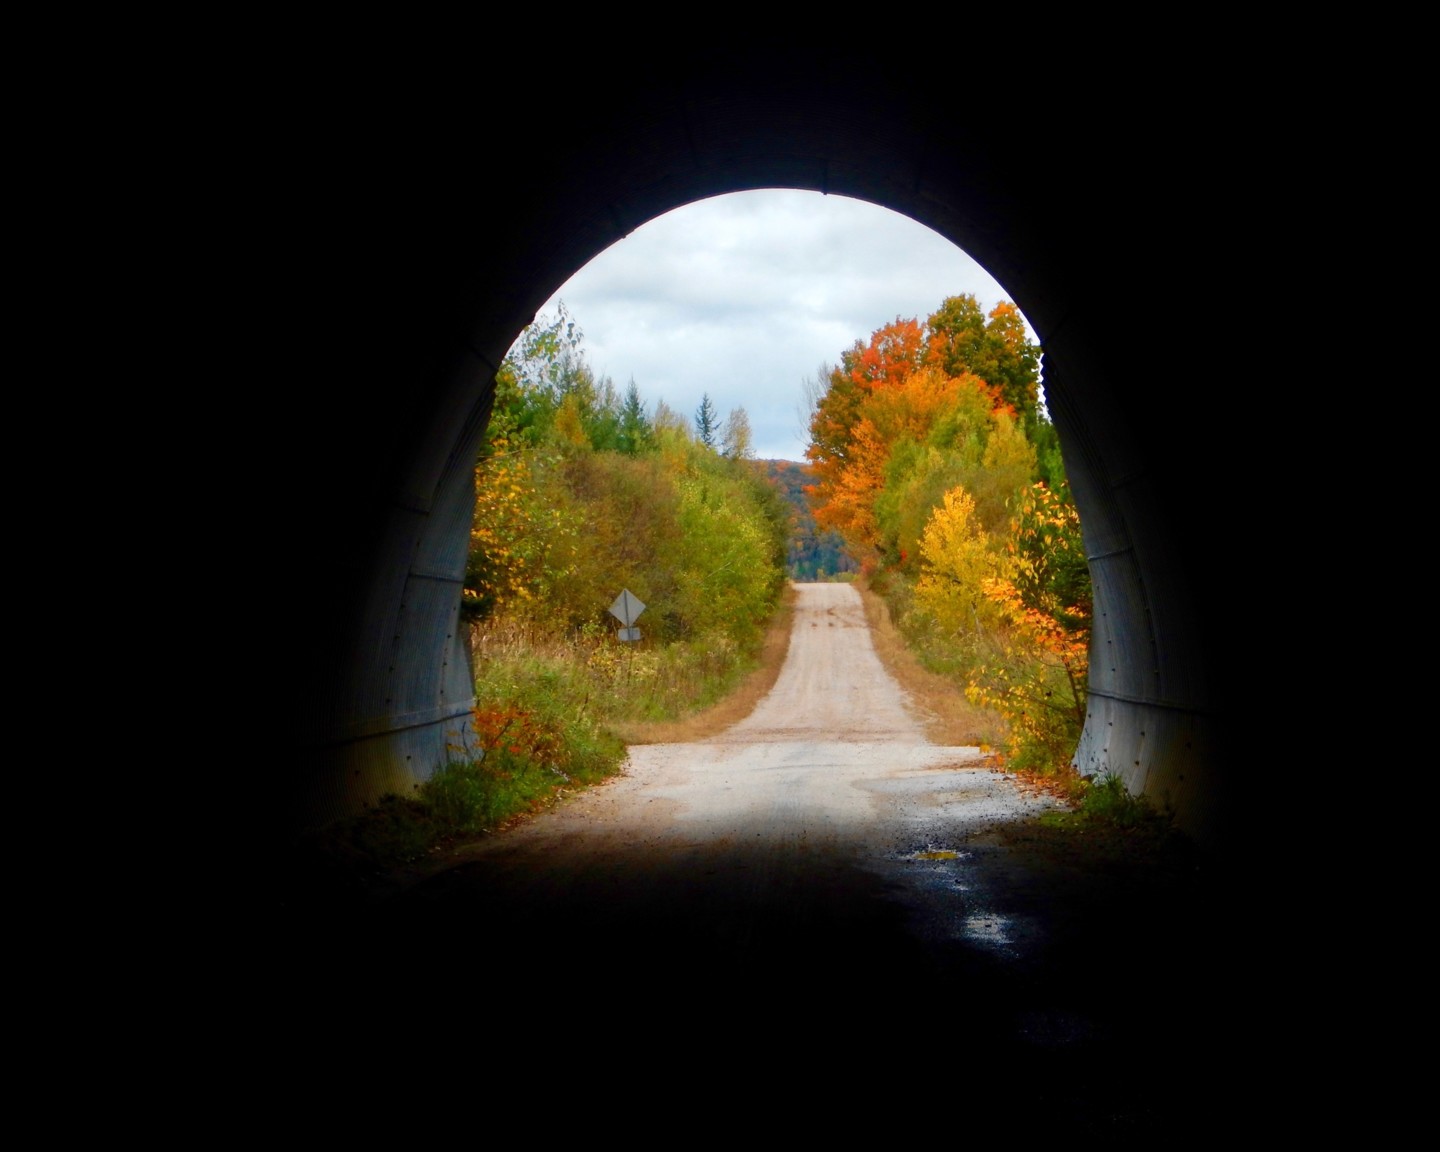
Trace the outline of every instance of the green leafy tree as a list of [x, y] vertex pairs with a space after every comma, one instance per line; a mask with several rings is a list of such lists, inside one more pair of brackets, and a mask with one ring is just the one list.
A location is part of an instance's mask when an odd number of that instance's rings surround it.
[[628, 588], [654, 607], [648, 632], [664, 643], [723, 632], [722, 648], [768, 617], [783, 585], [788, 516], [783, 502], [749, 460], [748, 418], [736, 409], [725, 429], [729, 459], [716, 454], [712, 444], [719, 431], [708, 394], [702, 404], [700, 428], [712, 438], [709, 447], [691, 435], [687, 423], [659, 402], [652, 421], [633, 379], [622, 398], [608, 379], [597, 378], [585, 361], [579, 328], [562, 307], [558, 317], [540, 317], [517, 341], [496, 379], [499, 410], [477, 468], [477, 500], [465, 592], [466, 616], [480, 620], [502, 613], [555, 627], [593, 627], [620, 587]]
[[708, 636], [727, 637], [744, 645], [758, 639], [785, 583], [785, 537], [788, 520], [782, 500], [757, 469], [718, 456], [694, 443], [683, 473], [674, 478], [679, 492], [683, 543], [673, 557], [676, 574], [675, 600], [669, 607], [675, 637], [701, 642]]
[[947, 298], [926, 323], [930, 354], [947, 375], [975, 374], [990, 386], [998, 400], [1011, 407], [1029, 434], [1038, 421], [1040, 348], [1030, 341], [1017, 305], [1002, 301], [986, 316], [973, 294]]

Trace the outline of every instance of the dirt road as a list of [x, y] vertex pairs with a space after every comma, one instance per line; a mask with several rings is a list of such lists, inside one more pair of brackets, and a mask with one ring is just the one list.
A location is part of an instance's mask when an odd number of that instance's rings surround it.
[[747, 887], [783, 884], [789, 863], [818, 855], [887, 871], [899, 861], [920, 862], [912, 871], [934, 873], [974, 830], [994, 822], [1033, 814], [1057, 803], [1049, 798], [1022, 795], [1013, 778], [986, 768], [979, 748], [934, 746], [872, 649], [858, 593], [846, 584], [799, 585], [790, 652], [773, 689], [749, 717], [705, 743], [632, 746], [624, 776], [578, 795], [544, 817], [485, 846], [485, 858], [540, 857], [542, 870], [559, 866], [555, 853], [583, 857], [589, 867], [627, 863], [638, 854], [661, 852], [666, 873], [703, 858], [740, 854], [746, 859]]
[[982, 1088], [997, 1103], [1022, 1084], [1028, 1123], [1052, 1122], [1069, 1133], [1163, 1126], [1188, 1105], [1205, 1032], [1216, 1024], [1204, 933], [1186, 893], [1146, 888], [1132, 877], [1064, 864], [1040, 867], [998, 832], [1059, 803], [984, 765], [979, 748], [934, 746], [874, 653], [858, 593], [846, 584], [799, 585], [790, 653], [773, 690], [749, 717], [707, 742], [633, 747], [626, 773], [475, 849], [459, 864], [398, 894], [362, 922], [320, 925], [291, 952], [313, 965], [313, 984], [367, 999], [398, 983], [424, 1002], [436, 973], [475, 992], [469, 1008], [484, 1037], [530, 1037], [541, 1027], [564, 1048], [639, 1038], [648, 1075], [666, 1077], [740, 1045], [747, 1068], [799, 1065], [863, 1073], [870, 1090]]

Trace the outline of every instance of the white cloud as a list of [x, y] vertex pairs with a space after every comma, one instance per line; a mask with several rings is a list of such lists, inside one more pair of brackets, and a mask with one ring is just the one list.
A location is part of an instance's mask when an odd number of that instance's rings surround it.
[[853, 199], [796, 191], [756, 191], [723, 196], [686, 206], [653, 220], [594, 258], [552, 296], [540, 312], [553, 317], [560, 299], [584, 334], [583, 351], [597, 377], [609, 377], [623, 393], [632, 378], [650, 411], [659, 400], [689, 420], [707, 392], [722, 419], [736, 406], [746, 409], [757, 457], [802, 460], [806, 439], [801, 417], [805, 383], [824, 364], [837, 364], [842, 352], [898, 317], [924, 319], [949, 296], [972, 294], [986, 310], [1010, 296], [978, 263], [937, 234], [899, 214]]

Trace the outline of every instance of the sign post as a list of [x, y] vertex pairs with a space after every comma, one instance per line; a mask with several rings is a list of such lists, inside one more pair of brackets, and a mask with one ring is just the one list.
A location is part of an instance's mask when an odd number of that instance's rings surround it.
[[633, 627], [634, 622], [645, 609], [645, 605], [627, 589], [622, 591], [610, 608], [610, 613], [618, 619], [623, 626], [617, 633], [619, 640], [627, 642], [638, 641], [641, 637], [640, 629]]

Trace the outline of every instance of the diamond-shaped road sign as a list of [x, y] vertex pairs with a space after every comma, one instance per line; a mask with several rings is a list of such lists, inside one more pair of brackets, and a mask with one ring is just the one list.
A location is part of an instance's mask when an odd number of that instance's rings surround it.
[[[615, 600], [611, 607], [611, 614], [628, 629], [638, 620], [640, 613], [645, 611], [645, 607], [639, 600], [635, 593], [627, 588]], [[621, 639], [640, 639], [637, 631], [635, 636], [621, 636]]]

